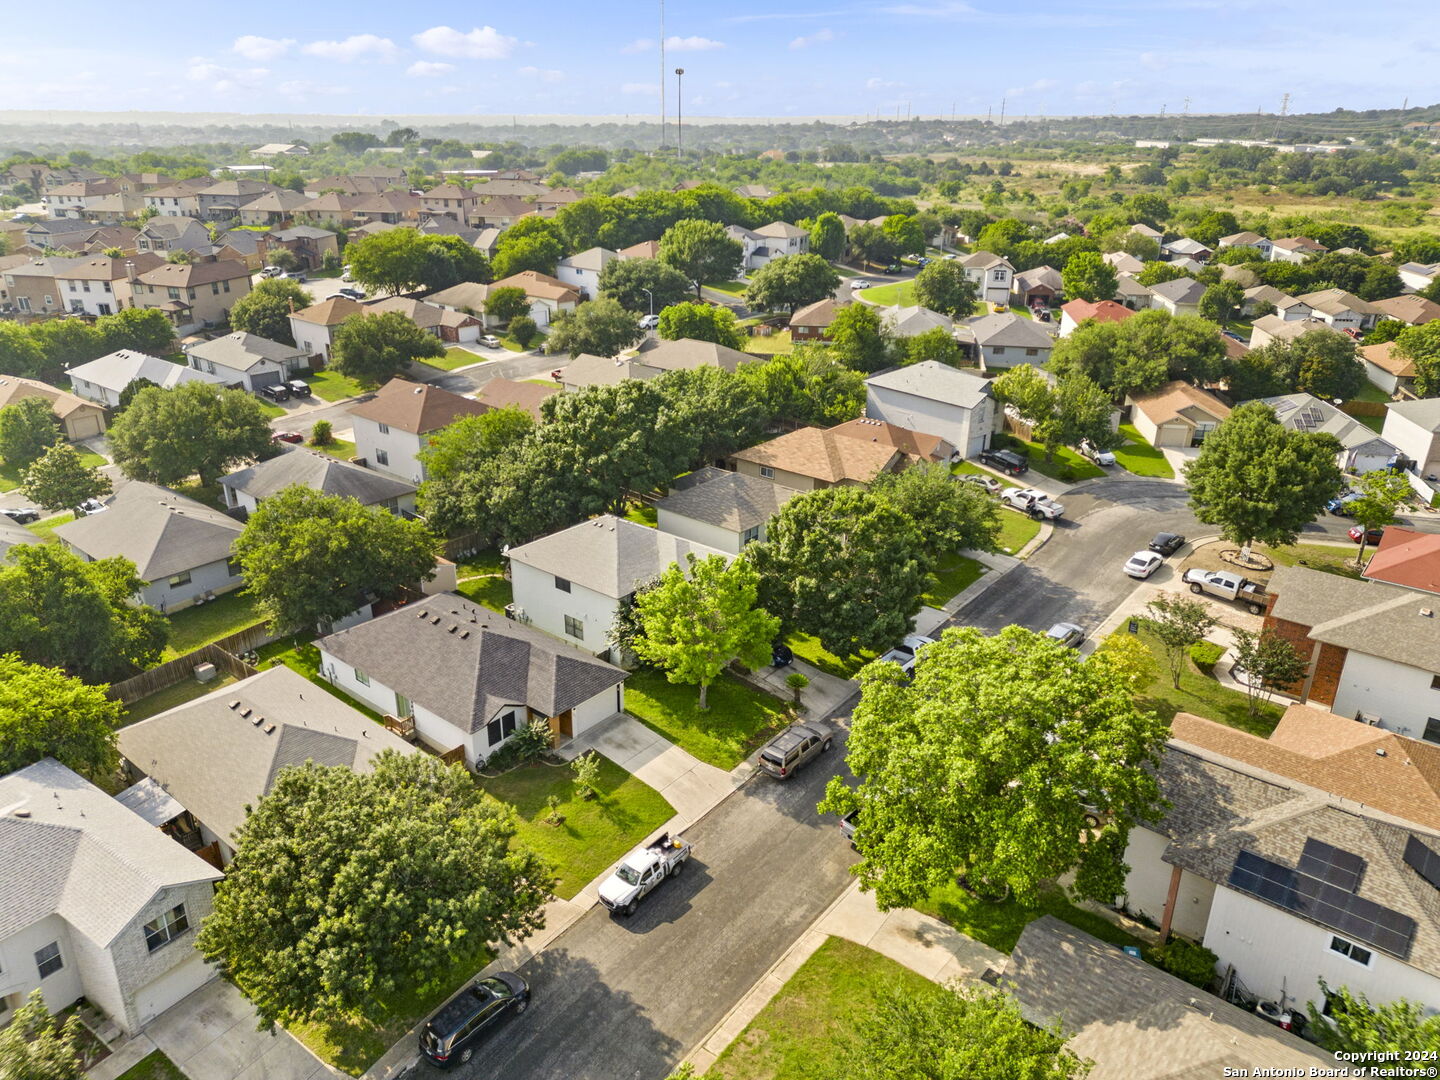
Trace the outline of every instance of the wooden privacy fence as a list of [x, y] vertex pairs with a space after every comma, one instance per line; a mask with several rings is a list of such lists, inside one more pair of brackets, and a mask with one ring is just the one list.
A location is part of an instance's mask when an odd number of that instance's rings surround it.
[[256, 670], [213, 642], [170, 662], [158, 666], [131, 678], [111, 685], [107, 692], [109, 697], [128, 705], [149, 695], [193, 677], [194, 668], [204, 663], [213, 663], [216, 669], [237, 679], [242, 679], [257, 674]]
[[1354, 418], [1369, 417], [1384, 417], [1387, 413], [1387, 404], [1383, 402], [1356, 400], [1349, 400], [1340, 405], [1340, 411]]

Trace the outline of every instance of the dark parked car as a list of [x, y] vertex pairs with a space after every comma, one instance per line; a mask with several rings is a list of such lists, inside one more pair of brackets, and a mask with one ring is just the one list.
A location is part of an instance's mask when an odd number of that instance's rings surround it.
[[1014, 451], [1001, 449], [988, 449], [981, 452], [978, 459], [984, 464], [1011, 475], [1019, 475], [1028, 471], [1028, 459]]
[[1350, 504], [1362, 498], [1361, 494], [1351, 491], [1346, 491], [1327, 502], [1325, 508], [1331, 514], [1339, 516], [1349, 516], [1350, 512], [1349, 508]]
[[793, 663], [794, 657], [792, 649], [782, 641], [772, 642], [772, 666], [777, 667], [788, 666]]
[[304, 437], [301, 433], [286, 431], [280, 431], [271, 436], [273, 442], [278, 442], [292, 444], [299, 444], [304, 442]]
[[761, 768], [771, 775], [781, 779], [789, 778], [801, 767], [815, 757], [831, 748], [833, 735], [828, 729], [816, 724], [795, 723], [775, 737], [761, 750], [758, 761]]
[[1156, 552], [1165, 557], [1173, 554], [1187, 541], [1183, 535], [1165, 532], [1156, 534], [1148, 546], [1149, 550]]
[[469, 1063], [479, 1042], [512, 1015], [524, 1013], [530, 1000], [530, 988], [524, 979], [514, 973], [500, 972], [491, 977], [478, 980], [445, 1006], [425, 1023], [420, 1033], [420, 1049], [425, 1059], [442, 1068]]
[[313, 392], [311, 386], [303, 380], [296, 379], [288, 381], [284, 384], [292, 396], [299, 398], [309, 398], [313, 396]]
[[283, 384], [272, 384], [259, 387], [257, 393], [275, 402], [283, 402], [288, 400], [291, 396], [289, 388]]
[[0, 513], [18, 524], [25, 525], [39, 520], [41, 515], [39, 510], [32, 508], [0, 508]]
[[1362, 526], [1357, 524], [1347, 531], [1349, 538], [1356, 543], [1360, 543], [1363, 535], [1366, 545], [1378, 545], [1383, 538], [1384, 527], [1372, 528], [1367, 530]]

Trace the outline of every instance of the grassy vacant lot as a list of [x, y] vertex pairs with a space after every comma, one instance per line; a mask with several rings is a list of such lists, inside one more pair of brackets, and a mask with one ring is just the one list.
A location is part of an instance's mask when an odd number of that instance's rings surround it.
[[27, 526], [27, 528], [41, 538], [43, 542], [48, 543], [58, 542], [58, 538], [54, 534], [54, 529], [61, 525], [67, 524], [75, 519], [75, 515], [69, 512], [44, 518]]
[[[18, 487], [22, 479], [21, 470], [13, 467], [6, 463], [0, 463], [0, 492], [8, 491]], [[80, 450], [81, 462], [88, 467], [99, 467], [108, 464], [105, 458], [100, 455], [88, 452], [76, 447]]]
[[259, 657], [258, 669], [263, 670], [281, 664], [289, 667], [329, 694], [377, 722], [381, 720], [379, 713], [334, 687], [319, 674], [319, 650], [312, 642], [300, 640], [292, 636], [271, 643], [257, 650]]
[[669, 682], [663, 673], [643, 667], [632, 673], [625, 685], [625, 710], [649, 727], [700, 760], [727, 771], [735, 767], [788, 722], [785, 703], [726, 674], [709, 688], [707, 711], [698, 709], [698, 687]]
[[913, 297], [914, 288], [913, 279], [862, 290], [855, 294], [860, 298], [871, 303], [885, 306], [898, 305], [902, 307], [917, 306], [919, 302]]
[[985, 567], [977, 560], [957, 554], [946, 554], [941, 557], [938, 568], [929, 575], [930, 585], [922, 599], [927, 606], [939, 608], [974, 582], [985, 572]]
[[719, 1080], [825, 1080], [846, 1074], [843, 1053], [844, 1039], [872, 1010], [879, 991], [895, 985], [911, 996], [937, 992], [935, 986], [925, 978], [883, 955], [844, 939], [830, 938], [805, 962], [708, 1070], [705, 1076]]
[[127, 726], [209, 694], [236, 681], [232, 676], [221, 674], [215, 680], [202, 684], [190, 678], [140, 699], [124, 710], [121, 715], [120, 726]]
[[247, 591], [241, 590], [223, 595], [212, 602], [182, 610], [170, 616], [170, 642], [161, 661], [171, 660], [262, 621], [263, 616], [257, 610], [255, 601]]
[[[521, 820], [518, 838], [548, 862], [559, 879], [554, 893], [565, 900], [575, 896], [585, 885], [673, 816], [673, 808], [659, 793], [604, 757], [599, 757], [599, 795], [593, 800], [580, 799], [574, 795], [574, 772], [568, 767], [537, 763], [523, 766], [495, 778], [478, 778], [479, 785], [491, 796], [514, 807]], [[564, 819], [558, 826], [544, 822], [549, 812], [546, 801], [552, 794], [560, 799], [559, 813]]]
[[844, 679], [853, 679], [861, 668], [879, 655], [868, 651], [847, 657], [839, 657], [825, 650], [817, 637], [797, 632], [786, 638], [786, 642], [797, 656], [823, 671]]
[[1024, 907], [1013, 899], [995, 903], [976, 898], [958, 884], [951, 883], [935, 891], [916, 909], [937, 917], [968, 936], [1006, 953], [1011, 952], [1026, 924], [1047, 913], [1102, 940], [1120, 946], [1129, 945], [1142, 946], [1142, 942], [1100, 916], [1072, 905], [1058, 888], [1042, 892], [1036, 907]]
[[118, 1080], [187, 1080], [186, 1075], [161, 1050], [155, 1050], [118, 1077]]
[[310, 385], [314, 394], [329, 402], [335, 402], [357, 396], [367, 392], [355, 381], [342, 375], [333, 369], [326, 369], [308, 376], [306, 380]]
[[[1177, 712], [1188, 712], [1263, 737], [1269, 737], [1284, 710], [1273, 702], [1261, 702], [1255, 716], [1249, 716], [1246, 694], [1223, 687], [1215, 678], [1200, 672], [1186, 655], [1178, 690], [1173, 686], [1165, 650], [1148, 627], [1148, 620], [1135, 615], [1140, 621], [1139, 638], [1151, 649], [1157, 664], [1158, 674], [1152, 683], [1141, 692], [1137, 703], [1169, 722]], [[1127, 630], [1121, 629], [1115, 634], [1125, 634]]]
[[1117, 448], [1114, 452], [1120, 465], [1135, 475], [1170, 479], [1175, 477], [1174, 471], [1162, 452], [1146, 442], [1133, 425], [1120, 425], [1120, 433], [1128, 439], [1124, 446]]
[[794, 346], [789, 329], [767, 335], [757, 335], [749, 337], [745, 342], [744, 349], [747, 353], [767, 356], [791, 352]]
[[[1293, 566], [1297, 565], [1324, 572], [1357, 579], [1361, 576], [1360, 569], [1355, 564], [1355, 557], [1360, 545], [1351, 543], [1347, 546], [1324, 544], [1302, 544], [1284, 548], [1271, 548], [1261, 544], [1255, 546], [1279, 565]], [[1367, 545], [1366, 556], [1373, 553], [1375, 547]]]

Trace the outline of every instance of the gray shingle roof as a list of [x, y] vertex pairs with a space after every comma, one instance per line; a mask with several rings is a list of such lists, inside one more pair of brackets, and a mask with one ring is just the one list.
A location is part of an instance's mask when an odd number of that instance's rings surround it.
[[684, 489], [674, 491], [655, 503], [655, 508], [731, 531], [741, 532], [768, 522], [788, 500], [800, 492], [757, 477], [720, 470], [708, 469], [714, 475]]
[[892, 334], [898, 337], [913, 337], [937, 328], [953, 332], [955, 325], [954, 321], [950, 316], [919, 306], [904, 307], [896, 305], [882, 309], [881, 316]]
[[416, 492], [416, 486], [333, 457], [303, 449], [296, 449], [221, 478], [220, 485], [247, 494], [260, 501], [296, 484], [326, 494], [355, 498], [364, 505], [373, 505]]
[[332, 634], [318, 642], [321, 649], [467, 732], [479, 731], [504, 706], [525, 705], [546, 716], [556, 716], [622, 682], [628, 673], [554, 638], [459, 597], [447, 594], [428, 598], [381, 617]]
[[1049, 349], [1054, 347], [1054, 338], [1036, 322], [1010, 312], [987, 315], [966, 324], [973, 334], [976, 342], [982, 346], [1019, 347]]
[[24, 526], [19, 524], [6, 516], [0, 514], [0, 561], [4, 560], [11, 547], [22, 544], [31, 544], [40, 542], [40, 538]]
[[1206, 287], [1187, 276], [1150, 286], [1151, 292], [1176, 304], [1197, 304], [1204, 292]]
[[701, 559], [713, 554], [728, 556], [711, 548], [611, 515], [601, 516], [509, 550], [510, 559], [574, 582], [602, 595], [615, 599], [625, 596], [675, 563], [685, 566], [690, 553]]
[[130, 350], [119, 350], [90, 362], [71, 368], [68, 373], [72, 381], [79, 379], [118, 393], [138, 378], [145, 378], [163, 388], [169, 388], [182, 383], [196, 381], [222, 385], [227, 381], [223, 377], [206, 373], [156, 357]]
[[227, 842], [245, 817], [245, 805], [253, 805], [270, 790], [282, 768], [312, 760], [321, 765], [344, 766], [365, 772], [384, 749], [413, 754], [414, 748], [372, 720], [287, 667], [278, 666], [120, 730], [119, 747], [123, 756]]
[[[1279, 422], [1285, 427], [1300, 431], [1319, 431], [1334, 435], [1347, 450], [1374, 443], [1390, 446], [1371, 429], [1333, 405], [1305, 392], [1260, 399], [1275, 410]], [[1391, 446], [1390, 453], [1397, 452]]]
[[641, 363], [668, 371], [672, 370], [693, 369], [704, 366], [717, 366], [731, 372], [735, 371], [740, 364], [755, 359], [749, 354], [710, 342], [684, 338], [670, 340], [650, 339], [643, 343], [635, 359]]
[[1309, 636], [1315, 640], [1433, 672], [1440, 672], [1440, 619], [1421, 613], [1434, 608], [1434, 597], [1421, 591], [1379, 582], [1353, 580], [1297, 566], [1278, 566], [1268, 588], [1278, 596], [1272, 610], [1276, 618], [1311, 627]]
[[1440, 398], [1428, 398], [1415, 400], [1387, 403], [1387, 410], [1432, 431], [1440, 431]]
[[967, 409], [974, 408], [987, 398], [994, 398], [990, 381], [971, 372], [958, 369], [937, 361], [925, 361], [920, 363], [879, 373], [866, 380], [867, 385], [901, 392]]
[[306, 357], [306, 352], [293, 346], [289, 346], [246, 332], [235, 332], [191, 347], [188, 355], [202, 358], [234, 370], [247, 371], [265, 361], [282, 365]]
[[68, 544], [95, 559], [121, 555], [135, 563], [140, 577], [150, 582], [228, 558], [243, 526], [228, 515], [161, 487], [138, 481], [131, 481], [120, 486], [108, 500], [109, 510], [86, 516], [58, 527], [54, 533]]
[[63, 765], [49, 758], [0, 779], [0, 916], [0, 939], [57, 912], [82, 935], [106, 947], [162, 888], [220, 879], [221, 873]]

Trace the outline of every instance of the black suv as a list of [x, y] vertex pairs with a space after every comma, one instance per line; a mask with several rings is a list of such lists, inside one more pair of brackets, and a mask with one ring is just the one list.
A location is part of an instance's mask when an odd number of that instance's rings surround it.
[[313, 392], [311, 386], [303, 380], [297, 379], [287, 381], [284, 385], [294, 397], [301, 398], [309, 398], [313, 396]]
[[525, 980], [515, 973], [498, 972], [494, 976], [478, 980], [446, 1005], [425, 1023], [420, 1033], [420, 1048], [424, 1058], [443, 1069], [467, 1063], [472, 1059], [477, 1044], [507, 1018], [525, 1012], [530, 999], [530, 989]]
[[988, 449], [981, 452], [979, 459], [982, 463], [1011, 475], [1019, 475], [1028, 471], [1028, 459], [1012, 451], [1003, 449]]
[[283, 384], [270, 384], [257, 387], [257, 393], [275, 402], [283, 402], [288, 400], [291, 396], [289, 388]]

